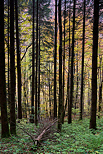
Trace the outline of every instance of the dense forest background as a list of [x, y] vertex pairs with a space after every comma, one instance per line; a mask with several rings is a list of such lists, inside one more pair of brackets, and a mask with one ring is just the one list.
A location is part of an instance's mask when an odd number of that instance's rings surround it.
[[68, 124], [72, 123], [73, 118], [74, 119], [82, 120], [84, 116], [90, 118], [90, 123], [89, 127], [92, 129], [96, 129], [96, 117], [100, 118], [103, 114], [102, 107], [103, 106], [102, 99], [103, 94], [102, 90], [103, 76], [103, 0], [80, 0], [76, 1], [66, 0], [21, 0], [1, 0], [0, 3], [0, 107], [1, 129], [1, 137], [9, 137], [11, 133], [15, 136], [17, 123], [21, 123], [21, 119], [26, 119], [28, 123], [35, 123], [36, 127], [42, 121], [49, 120], [57, 123], [57, 128], [59, 132], [62, 130], [62, 124], [64, 123], [64, 119], [67, 118]]

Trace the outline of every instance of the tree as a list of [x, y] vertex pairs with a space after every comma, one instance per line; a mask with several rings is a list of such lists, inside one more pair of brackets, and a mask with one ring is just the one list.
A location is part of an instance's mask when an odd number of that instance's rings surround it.
[[14, 0], [10, 0], [10, 130], [11, 134], [15, 134], [14, 135], [16, 134], [16, 125], [15, 110], [15, 57], [14, 42]]
[[59, 18], [58, 16], [59, 20], [59, 100], [58, 115], [58, 130], [61, 131], [62, 123], [62, 116], [61, 118], [62, 114], [63, 105], [62, 92], [62, 25], [61, 10], [61, 0], [59, 0], [58, 8], [58, 12]]
[[91, 114], [90, 125], [90, 129], [96, 129], [96, 117], [97, 101], [97, 62], [98, 46], [98, 30], [99, 14], [99, 1], [95, 0], [94, 1], [94, 11], [93, 26], [93, 44], [92, 59], [92, 99]]
[[34, 75], [35, 77], [34, 72], [34, 60], [35, 62], [34, 52], [35, 42], [34, 44], [35, 37], [34, 28], [34, 24], [35, 10], [35, 0], [33, 0], [33, 21], [32, 25], [33, 23], [32, 28], [32, 90], [31, 103], [31, 108], [32, 106], [31, 111], [32, 116], [30, 117], [32, 117], [30, 121], [33, 123], [34, 123], [34, 82], [35, 84], [34, 79]]
[[1, 0], [0, 5], [0, 99], [1, 115], [1, 137], [8, 137], [10, 136], [9, 131], [8, 121], [7, 116], [7, 109], [6, 94], [6, 88], [5, 73], [5, 58], [4, 43], [4, 0]]
[[80, 105], [80, 120], [82, 120], [83, 108], [82, 104], [83, 106], [83, 93], [84, 79], [84, 51], [85, 37], [85, 0], [84, 1], [84, 8], [83, 21], [83, 35], [82, 48], [82, 64], [81, 77], [81, 92]]
[[77, 64], [76, 68], [77, 76], [77, 80], [76, 91], [76, 95], [75, 106], [75, 110], [77, 107], [76, 108], [78, 101], [78, 84], [79, 80], [78, 73], [78, 40], [77, 42], [77, 52], [76, 56]]
[[9, 10], [10, 4], [10, 0], [8, 0], [8, 105], [10, 110], [10, 83], [9, 85], [10, 81], [10, 39], [9, 35], [10, 31], [10, 26], [9, 25], [10, 21], [9, 17], [10, 15]]
[[[64, 45], [63, 58], [63, 111], [64, 109], [64, 95], [65, 81], [65, 30], [66, 16], [66, 0], [65, 0], [65, 4], [64, 15]], [[62, 123], [64, 123], [64, 118], [62, 118]]]
[[[41, 15], [39, 13], [39, 46], [38, 59], [38, 116], [40, 120], [40, 40], [41, 42], [40, 35], [40, 17]], [[39, 5], [40, 7], [40, 4]]]
[[[100, 79], [99, 92], [99, 101], [98, 114], [98, 118], [100, 118], [101, 107], [102, 99], [102, 89], [103, 75], [103, 68], [101, 66], [102, 60], [102, 56], [98, 56], [100, 57]], [[101, 70], [102, 68], [102, 72], [101, 74]]]
[[15, 0], [15, 9], [16, 23], [16, 39], [17, 53], [17, 68], [18, 82], [18, 118], [21, 119], [22, 119], [22, 114], [21, 99], [21, 63], [20, 54], [19, 39], [19, 35], [18, 20], [18, 7], [17, 0]]
[[71, 83], [70, 90], [70, 98], [69, 111], [68, 119], [68, 123], [71, 123], [72, 121], [72, 110], [73, 96], [73, 77], [74, 79], [73, 74], [74, 60], [74, 42], [75, 42], [74, 38], [75, 24], [75, 10], [76, 0], [74, 0], [73, 9], [73, 23], [72, 36], [72, 49], [71, 62], [71, 80], [70, 85]]
[[71, 12], [71, 0], [70, 0], [69, 9], [69, 53], [68, 66], [68, 73], [67, 86], [67, 94], [68, 108], [68, 124], [69, 122], [69, 113], [70, 99], [70, 86], [69, 88], [70, 82], [70, 53], [71, 55], [70, 50], [71, 52], [70, 41], [71, 40], [70, 37], [71, 36], [70, 33], [71, 35], [70, 30], [70, 26]]
[[56, 73], [57, 67], [56, 66], [57, 62], [56, 64], [57, 60], [57, 0], [55, 0], [55, 43], [54, 56], [54, 118], [57, 118], [57, 105], [56, 92], [56, 85], [57, 87], [56, 80]]
[[37, 8], [36, 21], [36, 74], [35, 87], [35, 125], [37, 126], [38, 121], [37, 118], [37, 107], [38, 103], [37, 94], [38, 88], [37, 88], [38, 74], [37, 76], [38, 72], [38, 0], [37, 1]]

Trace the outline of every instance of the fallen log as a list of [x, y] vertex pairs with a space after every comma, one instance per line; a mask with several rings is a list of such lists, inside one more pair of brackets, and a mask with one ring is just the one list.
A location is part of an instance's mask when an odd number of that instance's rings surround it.
[[50, 127], [54, 125], [58, 120], [56, 119], [54, 119], [53, 122], [50, 123], [41, 133], [35, 140], [35, 145], [38, 145], [40, 141], [44, 134], [48, 131]]

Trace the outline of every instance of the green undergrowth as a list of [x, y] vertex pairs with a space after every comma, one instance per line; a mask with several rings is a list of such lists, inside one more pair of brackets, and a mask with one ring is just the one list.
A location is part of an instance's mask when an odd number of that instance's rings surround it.
[[[29, 133], [36, 134], [36, 132], [34, 129], [34, 124], [29, 124], [31, 123], [26, 124], [26, 122], [21, 122], [17, 128], [17, 136], [11, 136], [10, 138], [6, 139], [1, 139], [0, 142], [0, 153], [14, 153], [12, 154], [20, 153], [27, 154], [25, 153], [33, 154], [31, 153], [38, 154], [48, 154], [46, 153], [53, 154], [67, 154], [71, 153], [76, 154], [90, 154], [88, 153], [97, 154], [103, 154], [103, 118], [101, 119], [97, 119], [97, 130], [95, 131], [90, 130], [89, 128], [89, 124], [90, 120], [89, 119], [85, 119], [82, 121], [73, 121], [73, 123], [72, 124], [68, 124], [66, 121], [62, 126], [62, 130], [61, 133], [59, 133], [55, 132], [52, 139], [50, 138], [49, 140], [49, 138], [41, 142], [40, 146], [38, 147], [35, 145], [29, 135], [22, 130], [23, 129], [27, 130]], [[19, 128], [22, 127], [22, 129]]]

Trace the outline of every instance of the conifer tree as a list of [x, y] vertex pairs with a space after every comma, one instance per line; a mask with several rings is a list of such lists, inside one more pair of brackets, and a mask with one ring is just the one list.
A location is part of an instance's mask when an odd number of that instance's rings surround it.
[[99, 14], [99, 2], [98, 0], [94, 0], [94, 11], [93, 26], [93, 45], [92, 60], [92, 99], [91, 114], [90, 125], [90, 129], [96, 129], [96, 117], [97, 101], [97, 62], [98, 46], [98, 30]]
[[7, 116], [7, 109], [6, 94], [6, 87], [5, 72], [5, 58], [4, 43], [4, 0], [1, 0], [0, 3], [0, 99], [1, 115], [1, 137], [8, 137], [10, 136], [9, 131], [8, 121]]

